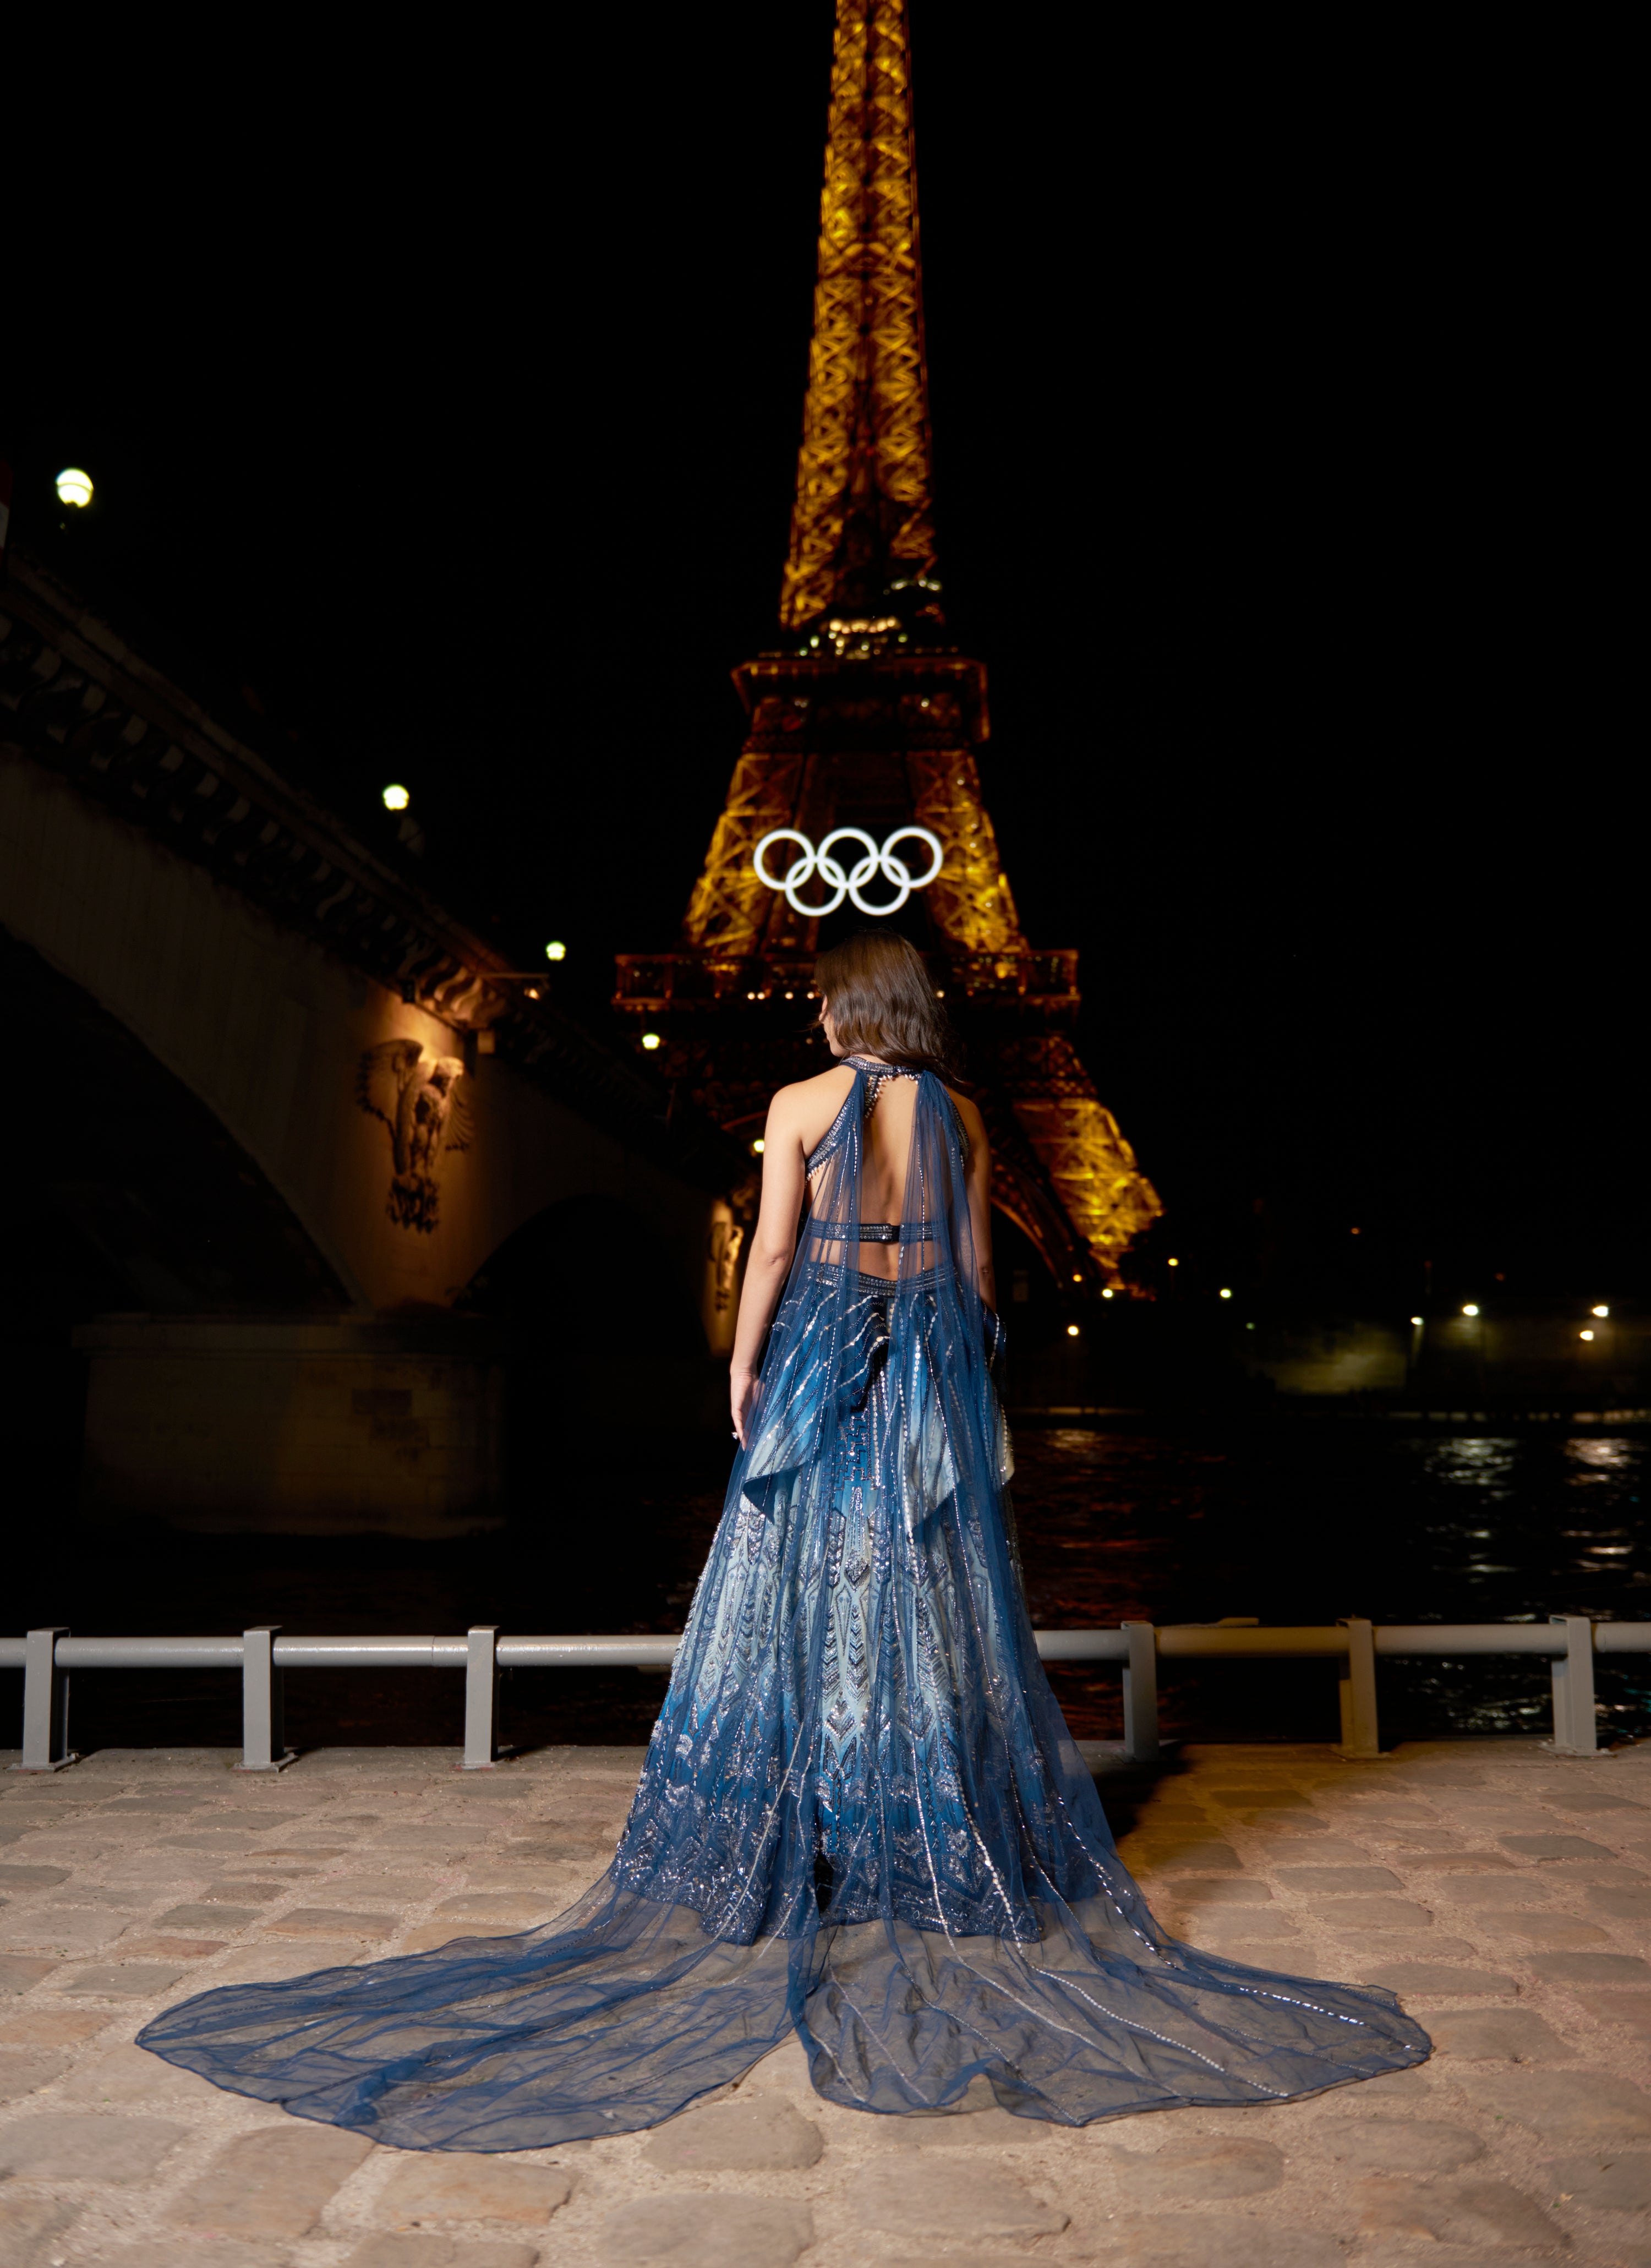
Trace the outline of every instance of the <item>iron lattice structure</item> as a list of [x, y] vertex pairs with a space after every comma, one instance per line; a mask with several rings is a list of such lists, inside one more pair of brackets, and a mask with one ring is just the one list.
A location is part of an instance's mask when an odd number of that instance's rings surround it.
[[824, 1067], [810, 1005], [813, 957], [844, 922], [802, 917], [755, 872], [755, 845], [771, 828], [796, 828], [815, 843], [846, 823], [881, 837], [911, 821], [932, 829], [944, 847], [942, 871], [901, 921], [921, 947], [968, 1047], [971, 1084], [992, 1132], [995, 1203], [1026, 1233], [1063, 1284], [1116, 1285], [1124, 1252], [1161, 1208], [1079, 1057], [1071, 1035], [1079, 1004], [1075, 952], [1036, 950], [1026, 942], [981, 790], [978, 757], [990, 733], [984, 667], [946, 644], [935, 561], [907, 23], [903, 0], [838, 0], [809, 376], [780, 616], [788, 643], [734, 671], [749, 728], [674, 953], [621, 957], [616, 1005], [661, 1037], [661, 1065], [682, 1091], [730, 1130], [755, 1132], [775, 1085]]

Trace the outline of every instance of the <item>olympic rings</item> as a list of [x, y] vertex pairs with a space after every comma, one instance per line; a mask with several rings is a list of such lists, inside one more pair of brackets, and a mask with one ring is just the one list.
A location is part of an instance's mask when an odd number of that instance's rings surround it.
[[[809, 837], [794, 828], [780, 828], [767, 832], [754, 847], [753, 867], [760, 880], [771, 890], [783, 890], [792, 909], [803, 918], [819, 918], [837, 909], [846, 895], [860, 913], [881, 917], [902, 909], [912, 890], [927, 887], [942, 871], [944, 853], [940, 837], [925, 827], [911, 825], [895, 829], [879, 848], [872, 835], [851, 826], [836, 828], [824, 838], [817, 851]], [[896, 843], [907, 837], [918, 838], [929, 848], [932, 862], [926, 873], [916, 876], [893, 850]], [[785, 839], [801, 846], [801, 852], [779, 880], [770, 874], [763, 859], [770, 845]], [[887, 904], [868, 903], [860, 891], [879, 872], [900, 894]], [[849, 839], [864, 847], [864, 854], [846, 871], [830, 854], [835, 844]], [[834, 893], [823, 905], [807, 905], [797, 895], [817, 873], [827, 889]]]

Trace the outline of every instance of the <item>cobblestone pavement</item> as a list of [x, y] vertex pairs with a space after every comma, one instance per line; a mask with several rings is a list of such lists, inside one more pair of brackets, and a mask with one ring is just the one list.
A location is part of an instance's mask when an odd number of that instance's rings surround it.
[[240, 1778], [225, 1752], [102, 1751], [61, 1775], [0, 1784], [0, 2268], [928, 2268], [928, 2264], [1120, 2263], [1122, 2268], [1488, 2267], [1542, 2259], [1651, 2268], [1651, 1745], [1588, 1761], [1558, 1760], [1532, 1742], [1486, 1740], [1411, 1746], [1380, 1764], [1342, 1764], [1328, 1748], [1192, 1749], [1144, 1798], [1124, 1852], [1173, 1930], [1266, 1966], [1393, 1986], [1435, 2037], [1428, 2066], [1287, 2107], [1157, 2114], [1068, 2131], [1012, 2118], [989, 2105], [959, 2118], [878, 2119], [818, 2102], [793, 2042], [730, 2088], [651, 2132], [500, 2157], [392, 2152], [222, 2093], [131, 2046], [142, 2021], [203, 1983], [282, 1976], [549, 1918], [601, 1871], [633, 1790], [640, 1751], [565, 1748], [464, 1776], [446, 1750], [330, 1750], [307, 1756], [280, 1778]]

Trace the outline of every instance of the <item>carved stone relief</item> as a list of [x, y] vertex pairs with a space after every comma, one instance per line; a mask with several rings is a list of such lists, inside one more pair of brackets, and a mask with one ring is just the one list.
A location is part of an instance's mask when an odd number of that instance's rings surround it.
[[431, 1233], [437, 1225], [441, 1162], [446, 1153], [468, 1149], [475, 1136], [462, 1059], [429, 1055], [416, 1038], [383, 1042], [364, 1052], [357, 1070], [357, 1100], [360, 1108], [385, 1123], [391, 1138], [393, 1172], [387, 1207], [390, 1219], [400, 1226]]

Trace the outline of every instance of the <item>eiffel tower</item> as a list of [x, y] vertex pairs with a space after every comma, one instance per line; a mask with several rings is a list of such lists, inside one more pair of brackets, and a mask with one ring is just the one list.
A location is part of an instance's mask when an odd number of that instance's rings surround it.
[[[1161, 1207], [1079, 1057], [1071, 1035], [1079, 1004], [1075, 951], [1034, 948], [1024, 938], [980, 788], [977, 754], [989, 732], [984, 666], [947, 644], [936, 567], [906, 0], [837, 0], [812, 342], [795, 497], [778, 615], [783, 642], [733, 672], [749, 728], [674, 953], [619, 957], [615, 1007], [647, 1031], [660, 1069], [730, 1131], [755, 1138], [774, 1086], [824, 1068], [829, 1058], [813, 1021], [812, 963], [818, 950], [866, 918], [846, 908], [810, 915], [833, 895], [819, 874], [788, 895], [759, 874], [754, 853], [770, 829], [794, 829], [820, 847], [837, 827], [861, 828], [881, 844], [896, 829], [920, 826], [940, 839], [941, 870], [889, 918], [919, 946], [964, 1044], [968, 1085], [984, 1110], [994, 1152], [993, 1204], [1023, 1233], [1061, 1285], [1097, 1290], [1119, 1285], [1122, 1255]], [[783, 878], [804, 846], [784, 839], [765, 852], [767, 874]], [[913, 875], [933, 864], [918, 837], [892, 846]], [[851, 840], [834, 852], [846, 873], [865, 853]], [[890, 902], [888, 881], [863, 883], [867, 903]]]

